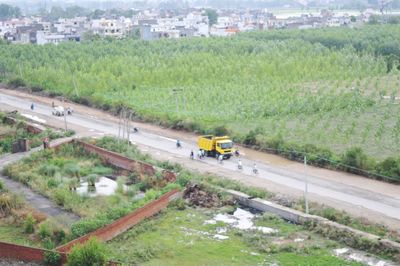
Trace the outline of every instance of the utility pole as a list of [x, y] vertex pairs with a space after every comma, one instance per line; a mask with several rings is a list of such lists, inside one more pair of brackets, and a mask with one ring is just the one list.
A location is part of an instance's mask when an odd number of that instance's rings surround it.
[[66, 98], [62, 97], [62, 103], [63, 107], [64, 117], [65, 131], [67, 131], [67, 121], [66, 117], [67, 115], [67, 111], [65, 105], [65, 99]]
[[304, 196], [305, 204], [305, 208], [306, 214], [309, 214], [308, 196], [308, 184], [307, 167], [307, 158], [305, 154], [304, 159], [304, 164], [305, 184], [305, 191]]

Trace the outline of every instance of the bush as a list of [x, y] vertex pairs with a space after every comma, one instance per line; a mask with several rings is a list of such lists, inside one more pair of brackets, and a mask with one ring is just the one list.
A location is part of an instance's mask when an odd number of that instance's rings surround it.
[[44, 254], [44, 259], [43, 261], [44, 265], [49, 266], [56, 266], [60, 265], [61, 261], [61, 256], [58, 252], [50, 251], [45, 251]]
[[29, 213], [26, 218], [24, 222], [24, 231], [25, 233], [30, 234], [34, 233], [34, 226], [36, 222], [36, 221], [33, 217], [31, 213]]
[[13, 78], [9, 80], [8, 84], [13, 87], [15, 88], [20, 87], [24, 87], [26, 85], [24, 80], [21, 78]]
[[39, 225], [39, 237], [43, 240], [47, 238], [50, 238], [52, 234], [52, 231], [48, 222], [46, 221]]
[[368, 156], [363, 152], [361, 148], [352, 148], [348, 150], [343, 154], [342, 159], [342, 163], [345, 164], [343, 167], [346, 171], [357, 174], [360, 174], [361, 171], [359, 169], [365, 170], [369, 170], [374, 168], [374, 166], [372, 160], [368, 158]]
[[11, 213], [12, 208], [12, 204], [10, 195], [6, 193], [2, 193], [4, 194], [0, 194], [0, 213], [7, 216], [8, 215]]
[[95, 185], [97, 181], [97, 175], [95, 174], [91, 174], [89, 175], [88, 175], [86, 179], [87, 179], [88, 185], [88, 186], [95, 187]]
[[227, 126], [221, 125], [223, 126], [219, 126], [214, 129], [214, 134], [217, 136], [225, 136], [230, 134], [229, 130], [225, 127]]
[[178, 210], [184, 210], [186, 209], [186, 205], [185, 201], [181, 198], [179, 198], [170, 202], [168, 207], [174, 208]]
[[0, 191], [4, 190], [4, 185], [2, 181], [0, 179]]
[[104, 246], [95, 239], [96, 238], [92, 238], [83, 245], [79, 244], [73, 247], [68, 257], [68, 261], [67, 265], [72, 266], [100, 266], [105, 265], [107, 260], [105, 254], [106, 251]]
[[71, 232], [74, 238], [76, 238], [86, 234], [95, 230], [111, 222], [110, 220], [103, 218], [96, 218], [88, 219], [90, 218], [86, 219], [81, 219], [81, 220], [74, 223], [71, 227]]
[[398, 181], [400, 181], [400, 158], [394, 158], [390, 157], [377, 164], [376, 168], [376, 172], [381, 175], [390, 177]]
[[62, 188], [59, 188], [54, 190], [53, 195], [55, 201], [57, 205], [62, 206], [64, 206], [65, 203], [69, 192]]
[[54, 177], [57, 172], [59, 171], [59, 167], [58, 167], [54, 165], [50, 165], [46, 164], [47, 165], [43, 165], [39, 170], [39, 173], [46, 176], [50, 177]]

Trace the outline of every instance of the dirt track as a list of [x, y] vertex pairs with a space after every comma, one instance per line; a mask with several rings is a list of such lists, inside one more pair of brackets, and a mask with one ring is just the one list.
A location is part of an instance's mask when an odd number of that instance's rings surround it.
[[[132, 135], [132, 140], [144, 151], [159, 159], [166, 159], [184, 164], [187, 168], [201, 172], [207, 172], [238, 180], [249, 185], [266, 189], [272, 192], [288, 195], [292, 197], [303, 197], [302, 184], [304, 176], [304, 166], [299, 163], [287, 160], [278, 156], [259, 152], [243, 148], [240, 149], [244, 156], [245, 167], [256, 160], [260, 167], [260, 174], [256, 176], [236, 171], [234, 162], [228, 162], [222, 167], [211, 159], [205, 161], [192, 161], [186, 156], [185, 151], [179, 152], [173, 150], [173, 141], [179, 138], [190, 149], [198, 136], [191, 133], [171, 130], [154, 125], [138, 122], [134, 125], [140, 128], [140, 135]], [[373, 180], [347, 173], [312, 167], [307, 167], [307, 174], [312, 189], [309, 195], [310, 200], [344, 210], [356, 216], [363, 217], [375, 222], [383, 223], [396, 230], [400, 230], [400, 221], [396, 213], [400, 216], [400, 186]], [[0, 89], [0, 109], [5, 110], [17, 109], [26, 113], [32, 113], [47, 120], [48, 124], [57, 127], [63, 127], [63, 120], [52, 117], [46, 113], [54, 100], [56, 105], [61, 103], [57, 100], [28, 94], [23, 92]], [[116, 117], [99, 110], [80, 105], [69, 103], [68, 105], [74, 108], [76, 115], [70, 118], [69, 127], [75, 130], [82, 136], [100, 136], [104, 134], [115, 134], [115, 126], [118, 121]], [[40, 105], [39, 111], [30, 112], [29, 107], [32, 101]], [[18, 101], [6, 99], [7, 95], [18, 97]], [[384, 207], [388, 207], [386, 216], [385, 214]], [[110, 128], [112, 124], [114, 128]]]

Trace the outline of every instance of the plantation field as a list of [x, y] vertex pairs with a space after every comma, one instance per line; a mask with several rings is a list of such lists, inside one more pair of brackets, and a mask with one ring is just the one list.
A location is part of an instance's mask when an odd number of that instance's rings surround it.
[[[230, 38], [164, 40], [149, 42], [128, 40], [114, 41], [107, 40], [77, 44], [68, 43], [57, 46], [36, 46], [0, 45], [0, 65], [3, 81], [15, 86], [27, 84], [34, 91], [44, 90], [54, 95], [63, 94], [78, 102], [92, 105], [108, 110], [119, 111], [121, 104], [130, 107], [138, 117], [172, 126], [207, 133], [229, 133], [239, 142], [279, 151], [290, 158], [299, 156], [288, 155], [281, 151], [305, 151], [332, 161], [345, 163], [355, 167], [400, 179], [400, 161], [377, 165], [386, 158], [398, 156], [400, 149], [400, 91], [399, 59], [400, 53], [400, 28], [395, 26], [366, 26], [360, 29], [339, 28], [304, 31], [280, 31], [249, 33]], [[354, 147], [361, 148], [355, 153], [362, 159], [350, 160], [344, 159], [342, 154]]]

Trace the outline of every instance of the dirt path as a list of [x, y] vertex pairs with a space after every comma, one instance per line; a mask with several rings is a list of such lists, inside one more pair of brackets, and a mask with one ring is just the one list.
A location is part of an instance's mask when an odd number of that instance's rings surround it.
[[[4, 183], [5, 187], [12, 192], [22, 196], [25, 200], [32, 208], [53, 218], [59, 223], [68, 227], [73, 223], [79, 220], [79, 216], [72, 213], [64, 210], [57, 206], [54, 202], [43, 196], [35, 192], [28, 187], [3, 175], [0, 174], [0, 180]], [[7, 154], [1, 157], [0, 158], [0, 173], [1, 173], [4, 167], [8, 164], [16, 162], [28, 156], [39, 149], [34, 149], [28, 152], [12, 154]], [[53, 146], [56, 142], [52, 142]]]
[[[236, 171], [233, 161], [222, 167], [215, 165], [213, 161], [201, 162], [187, 160], [187, 155], [184, 150], [179, 154], [175, 151], [170, 150], [174, 140], [178, 138], [192, 146], [197, 138], [196, 134], [180, 131], [176, 131], [149, 124], [138, 122], [133, 122], [143, 133], [135, 136], [137, 140], [135, 144], [142, 148], [144, 152], [149, 153], [156, 158], [169, 160], [181, 163], [186, 167], [204, 173], [210, 173], [241, 181], [248, 185], [263, 188], [273, 192], [297, 198], [302, 197], [304, 170], [303, 164], [284, 159], [278, 156], [243, 148], [240, 150], [248, 162], [259, 161], [260, 171], [264, 171], [265, 175], [254, 176]], [[362, 217], [375, 222], [385, 224], [396, 230], [400, 230], [400, 220], [383, 215], [380, 206], [390, 209], [393, 217], [400, 215], [397, 209], [400, 203], [400, 186], [386, 183], [346, 173], [313, 167], [308, 167], [307, 171], [314, 193], [310, 193], [309, 199], [339, 209], [344, 210], [356, 216]], [[91, 136], [99, 136], [106, 134], [115, 134], [117, 118], [99, 110], [71, 103], [69, 105], [76, 111], [76, 115], [70, 118], [71, 124], [80, 135]], [[31, 101], [45, 105], [36, 113], [43, 118], [47, 119], [48, 123], [57, 127], [63, 127], [62, 120], [53, 118], [48, 113], [52, 102], [59, 104], [57, 100], [28, 94], [23, 92], [0, 89], [0, 94], [16, 96], [18, 98], [7, 103], [13, 105], [2, 104], [0, 99], [0, 108], [7, 110], [14, 108], [25, 111]]]

